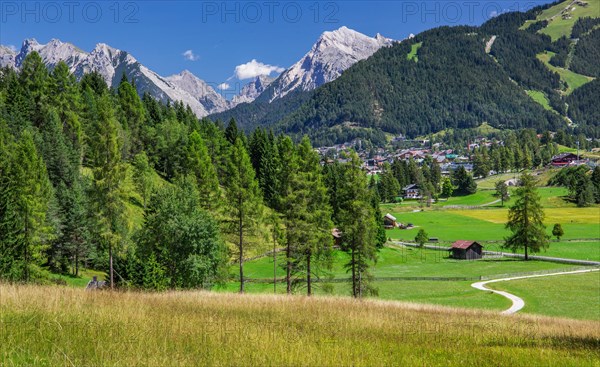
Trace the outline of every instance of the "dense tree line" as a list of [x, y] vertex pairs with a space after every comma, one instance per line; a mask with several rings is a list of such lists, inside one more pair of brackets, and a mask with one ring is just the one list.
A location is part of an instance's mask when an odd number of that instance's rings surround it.
[[62, 62], [49, 72], [36, 52], [32, 52], [24, 61], [22, 70], [1, 69], [0, 77], [0, 280], [49, 282], [51, 272], [77, 275], [82, 267], [106, 271], [110, 285], [160, 290], [168, 289], [209, 288], [229, 280], [228, 266], [232, 261], [239, 265], [240, 292], [245, 290], [244, 260], [268, 247], [272, 237], [276, 246], [285, 246], [286, 254], [283, 263], [289, 292], [304, 290], [310, 295], [314, 292], [314, 278], [328, 277], [333, 247], [332, 229], [335, 225], [341, 234], [341, 247], [353, 260], [347, 265], [353, 276], [352, 294], [356, 296], [376, 292], [369, 284], [369, 268], [376, 259], [376, 248], [384, 242], [378, 193], [370, 187], [356, 155], [349, 164], [335, 166], [341, 179], [334, 185], [329, 178], [330, 167], [323, 165], [307, 137], [295, 144], [290, 137], [257, 128], [248, 138], [232, 118], [227, 124], [197, 119], [190, 108], [180, 103], [160, 103], [146, 94], [140, 99], [132, 82], [123, 77], [117, 89], [109, 89], [101, 76], [95, 73], [86, 74], [78, 82]]
[[571, 70], [577, 73], [589, 76], [600, 77], [600, 66], [598, 62], [600, 55], [600, 28], [596, 28], [589, 33], [580, 38], [575, 48], [572, 61], [570, 66]]
[[595, 167], [592, 171], [587, 165], [573, 167], [567, 167], [562, 169], [549, 181], [549, 185], [556, 186], [562, 186], [569, 189], [569, 199], [574, 202], [580, 207], [584, 207], [589, 206], [595, 203], [600, 205], [600, 166]]
[[577, 39], [589, 32], [595, 27], [600, 24], [600, 18], [584, 17], [580, 17], [575, 23], [572, 30], [571, 35], [571, 39]]
[[600, 79], [596, 79], [574, 90], [566, 99], [569, 106], [568, 115], [576, 125], [574, 132], [589, 137], [599, 138], [600, 134], [600, 124], [597, 122], [600, 121], [600, 105], [597, 101], [600, 94]]

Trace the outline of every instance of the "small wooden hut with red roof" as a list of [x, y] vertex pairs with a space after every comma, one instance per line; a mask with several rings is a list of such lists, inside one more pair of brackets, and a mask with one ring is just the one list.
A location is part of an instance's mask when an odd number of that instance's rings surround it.
[[475, 241], [467, 241], [461, 240], [454, 242], [449, 250], [451, 253], [451, 257], [455, 259], [464, 259], [468, 260], [481, 259], [483, 254], [483, 246]]

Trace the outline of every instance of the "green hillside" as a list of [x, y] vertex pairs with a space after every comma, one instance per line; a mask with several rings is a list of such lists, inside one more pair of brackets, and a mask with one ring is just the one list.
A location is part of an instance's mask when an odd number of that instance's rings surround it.
[[547, 22], [547, 25], [538, 32], [550, 36], [554, 42], [561, 37], [570, 37], [575, 24], [580, 18], [589, 17], [600, 17], [600, 0], [592, 0], [574, 1], [568, 0], [557, 4], [543, 11], [537, 16], [535, 20], [527, 21], [521, 29], [526, 29], [536, 23]]
[[[403, 134], [412, 138], [451, 129], [474, 128], [484, 123], [496, 129], [534, 128], [539, 131], [577, 128], [573, 133], [597, 137], [596, 116], [598, 107], [587, 102], [585, 93], [572, 94], [599, 76], [600, 40], [599, 12], [594, 12], [600, 1], [593, 0], [586, 6], [569, 7], [571, 18], [563, 19], [559, 14], [571, 1], [535, 8], [525, 13], [517, 12], [503, 14], [488, 21], [480, 27], [442, 27], [421, 33], [414, 38], [381, 50], [368, 59], [358, 63], [344, 72], [340, 78], [311, 92], [295, 93], [269, 103], [269, 89], [255, 101], [210, 117], [224, 122], [234, 117], [244, 129], [251, 130], [257, 126], [268, 126], [297, 137], [308, 134], [316, 145], [328, 145], [358, 138], [368, 139], [378, 146], [387, 143], [386, 134]], [[577, 40], [560, 37], [573, 35]]]

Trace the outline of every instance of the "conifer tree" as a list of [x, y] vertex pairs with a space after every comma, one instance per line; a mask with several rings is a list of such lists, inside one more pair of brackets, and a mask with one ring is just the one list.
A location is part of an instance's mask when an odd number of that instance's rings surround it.
[[[292, 194], [292, 180], [293, 174], [298, 168], [298, 164], [297, 153], [293, 143], [289, 136], [280, 136], [277, 142], [279, 158], [281, 167], [277, 183], [277, 197], [275, 198], [276, 208], [278, 212], [283, 213], [289, 211], [287, 207], [289, 201], [285, 199]], [[285, 265], [286, 275], [286, 290], [289, 295], [292, 291], [293, 251], [293, 243], [286, 237], [286, 261]], [[286, 228], [293, 224], [285, 223]]]
[[31, 268], [44, 262], [44, 253], [53, 235], [47, 223], [47, 217], [49, 206], [53, 193], [51, 184], [48, 178], [45, 165], [35, 146], [32, 133], [28, 130], [24, 130], [18, 142], [8, 145], [5, 138], [3, 146], [12, 146], [12, 153], [5, 152], [2, 156], [10, 158], [9, 162], [3, 162], [3, 168], [2, 187], [0, 193], [4, 202], [0, 210], [1, 214], [0, 225], [4, 234], [2, 239], [3, 267], [3, 272], [8, 272], [9, 279], [29, 281]]
[[316, 271], [318, 265], [326, 265], [331, 255], [332, 237], [331, 231], [333, 226], [331, 219], [331, 210], [326, 188], [322, 178], [318, 155], [312, 148], [308, 137], [304, 137], [298, 148], [298, 154], [297, 169], [292, 173], [289, 193], [285, 198], [286, 237], [289, 245], [293, 248], [292, 255], [295, 273], [305, 274], [308, 296], [312, 295], [312, 283], [313, 275], [318, 275]]
[[209, 211], [217, 209], [220, 205], [221, 196], [218, 178], [213, 164], [211, 160], [206, 146], [202, 138], [198, 132], [194, 131], [190, 135], [186, 149], [186, 171], [195, 177], [200, 196], [200, 203], [201, 207]]
[[240, 133], [237, 126], [235, 119], [231, 118], [225, 131], [225, 137], [230, 144], [234, 146], [236, 139], [240, 137]]
[[145, 209], [154, 189], [154, 179], [153, 181], [154, 172], [149, 163], [148, 157], [146, 153], [142, 151], [135, 156], [133, 160], [133, 169], [134, 167], [133, 177], [136, 188], [142, 199], [143, 208]]
[[229, 220], [226, 227], [227, 233], [232, 236], [232, 242], [235, 243], [238, 250], [239, 271], [240, 277], [240, 293], [244, 292], [245, 281], [243, 269], [245, 252], [251, 244], [250, 237], [257, 233], [262, 214], [262, 200], [260, 190], [258, 184], [255, 179], [254, 171], [248, 154], [241, 139], [237, 138], [230, 152], [230, 159], [227, 168], [227, 177], [225, 185], [225, 190], [227, 201], [227, 207]]
[[509, 210], [508, 221], [505, 228], [512, 230], [512, 235], [505, 239], [504, 247], [515, 251], [520, 248], [524, 248], [525, 252], [525, 260], [529, 260], [528, 255], [529, 251], [533, 252], [537, 252], [548, 247], [548, 239], [543, 222], [544, 214], [540, 201], [540, 197], [536, 190], [534, 178], [530, 175], [525, 173], [520, 177], [521, 185], [516, 191], [516, 198], [515, 203]]
[[114, 113], [110, 97], [104, 93], [99, 99], [97, 105], [97, 118], [93, 120], [92, 134], [89, 138], [90, 156], [93, 172], [93, 181], [92, 196], [101, 237], [108, 248], [109, 266], [109, 277], [111, 288], [114, 288], [114, 267], [113, 260], [114, 252], [121, 243], [124, 230], [124, 203], [126, 199], [126, 192], [124, 192], [124, 183], [127, 175], [126, 168], [121, 161], [121, 142], [118, 134], [120, 127]]
[[19, 83], [22, 87], [24, 92], [28, 107], [28, 117], [33, 126], [40, 126], [44, 119], [44, 110], [48, 102], [48, 96], [47, 92], [48, 84], [48, 73], [47, 69], [38, 53], [34, 51], [26, 56], [21, 67], [21, 71], [19, 75]]
[[59, 120], [62, 124], [61, 129], [64, 133], [70, 146], [76, 154], [77, 159], [81, 159], [81, 151], [83, 143], [83, 131], [80, 117], [81, 109], [81, 101], [78, 84], [74, 76], [70, 71], [66, 63], [60, 61], [53, 70], [50, 76], [48, 92], [51, 106], [55, 108]]
[[350, 256], [350, 260], [345, 266], [351, 272], [352, 282], [352, 295], [358, 298], [362, 297], [365, 292], [375, 294], [376, 290], [369, 283], [371, 276], [368, 268], [377, 260], [376, 246], [377, 230], [377, 224], [374, 218], [373, 208], [370, 204], [370, 195], [366, 176], [361, 168], [361, 163], [356, 153], [352, 153], [350, 160], [344, 168], [344, 177], [341, 189], [340, 219], [339, 228], [342, 233], [342, 242], [345, 250]]
[[134, 155], [141, 151], [144, 148], [142, 142], [141, 132], [145, 116], [142, 102], [135, 88], [125, 79], [125, 80], [121, 82], [118, 88], [118, 97], [119, 109], [118, 116], [124, 131], [129, 140], [129, 148], [126, 153]]
[[509, 194], [508, 187], [504, 181], [500, 180], [501, 181], [496, 182], [495, 187], [496, 191], [495, 194], [500, 198], [502, 206], [504, 206], [504, 202], [510, 200], [510, 196]]

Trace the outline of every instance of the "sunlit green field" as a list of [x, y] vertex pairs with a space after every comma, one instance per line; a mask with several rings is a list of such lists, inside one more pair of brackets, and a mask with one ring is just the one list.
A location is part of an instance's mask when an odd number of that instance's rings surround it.
[[[449, 259], [447, 252], [434, 250], [420, 249], [409, 247], [398, 246], [396, 247], [385, 247], [378, 252], [378, 260], [372, 272], [375, 277], [461, 277], [476, 278], [498, 274], [515, 273], [556, 269], [563, 269], [569, 265], [548, 262], [534, 261], [525, 262], [520, 260], [507, 258], [471, 261]], [[264, 279], [268, 280], [273, 278], [273, 258], [269, 256], [246, 263], [244, 269], [245, 278]], [[349, 256], [341, 251], [335, 251], [333, 265], [331, 273], [336, 278], [350, 278], [344, 266], [349, 260]], [[284, 257], [280, 255], [279, 264], [276, 268], [277, 277], [281, 279], [286, 275], [282, 266], [284, 262]], [[231, 267], [230, 273], [234, 279], [238, 276], [236, 265]]]
[[553, 111], [553, 108], [550, 106], [549, 101], [545, 94], [543, 92], [534, 90], [526, 90], [526, 93], [536, 102], [543, 106], [546, 110]]
[[[446, 306], [500, 310], [507, 309], [510, 305], [510, 301], [503, 297], [492, 293], [480, 291], [469, 286], [481, 277], [496, 278], [542, 272], [555, 272], [583, 268], [576, 266], [549, 262], [533, 261], [527, 262], [520, 260], [506, 258], [469, 261], [449, 259], [446, 251], [422, 250], [409, 247], [396, 246], [380, 249], [378, 261], [371, 271], [375, 279], [374, 284], [378, 289], [378, 298], [392, 300], [442, 305]], [[278, 281], [275, 288], [272, 283], [274, 267], [272, 256], [247, 262], [244, 269], [248, 281], [245, 287], [248, 293], [271, 293], [282, 294], [286, 293], [285, 273], [282, 267], [284, 261], [282, 256], [275, 268]], [[350, 282], [329, 282], [322, 276], [325, 281], [314, 284], [316, 295], [330, 295], [351, 296]], [[336, 250], [331, 274], [338, 280], [350, 278], [343, 265], [348, 262], [348, 255]], [[231, 281], [216, 291], [222, 292], [237, 292], [239, 288], [237, 266], [232, 266], [230, 270]], [[422, 277], [442, 279], [447, 278], [466, 278], [466, 280], [391, 280], [390, 277]], [[595, 288], [590, 288], [581, 292], [589, 299]], [[306, 293], [303, 284], [293, 291], [299, 294]], [[562, 316], [570, 317], [569, 309], [564, 307]], [[539, 313], [546, 314], [542, 309]]]
[[564, 275], [541, 278], [535, 278], [493, 283], [488, 286], [494, 289], [503, 290], [515, 294], [524, 299], [526, 305], [521, 312], [559, 316], [568, 315], [573, 318], [600, 320], [600, 272], [592, 272], [590, 273]]
[[580, 17], [600, 17], [600, 1], [596, 0], [584, 0], [589, 5], [585, 7], [578, 4], [574, 4], [575, 9], [570, 11], [571, 19], [563, 19], [560, 12], [573, 2], [569, 0], [563, 2], [543, 11], [537, 18], [537, 20], [548, 20], [549, 24], [539, 32], [545, 34], [546, 34], [552, 38], [552, 42], [563, 36], [570, 37], [573, 26]]
[[593, 80], [594, 78], [576, 73], [567, 69], [557, 67], [553, 65], [549, 62], [551, 58], [556, 54], [549, 51], [545, 51], [545, 52], [538, 54], [537, 58], [541, 61], [552, 71], [558, 73], [562, 81], [568, 85], [566, 92], [568, 94], [572, 93], [574, 90], [589, 82]]

